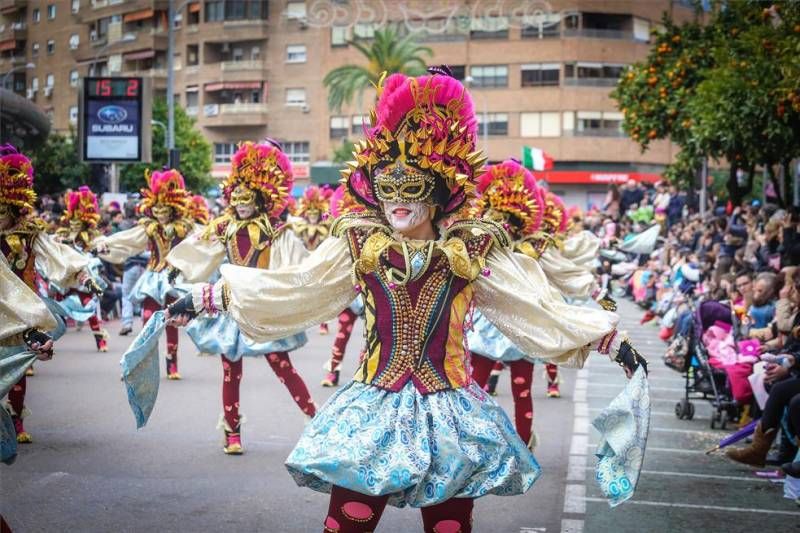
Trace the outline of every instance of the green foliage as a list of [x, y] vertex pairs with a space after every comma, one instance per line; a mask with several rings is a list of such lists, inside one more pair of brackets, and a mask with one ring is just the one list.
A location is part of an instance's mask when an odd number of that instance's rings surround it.
[[349, 140], [348, 138], [343, 139], [340, 147], [334, 150], [333, 159], [333, 163], [343, 164], [353, 158], [353, 152], [355, 148], [354, 143]]
[[[175, 105], [175, 141], [176, 149], [180, 150], [180, 170], [185, 179], [187, 188], [194, 192], [203, 193], [217, 183], [210, 175], [212, 164], [212, 147], [199, 130], [194, 127], [195, 123], [194, 119], [186, 114], [182, 107]], [[145, 169], [160, 169], [168, 163], [168, 154], [165, 145], [165, 132], [163, 127], [154, 125], [152, 132], [152, 163], [124, 165], [120, 174], [120, 185], [122, 190], [132, 192], [137, 191], [146, 185], [144, 178]], [[167, 125], [167, 107], [165, 98], [153, 101], [152, 118]]]
[[372, 84], [376, 84], [384, 71], [390, 74], [398, 72], [413, 76], [424, 74], [426, 65], [423, 55], [432, 56], [434, 52], [430, 48], [416, 44], [413, 33], [402, 38], [391, 27], [375, 31], [374, 38], [369, 46], [359, 41], [350, 41], [349, 44], [358, 50], [367, 61], [367, 65], [345, 65], [334, 69], [325, 76], [323, 83], [328, 90], [328, 106], [334, 112], [340, 111], [343, 105], [350, 104], [356, 95], [361, 99], [365, 90]]
[[689, 170], [705, 157], [731, 164], [727, 185], [731, 197], [736, 203], [750, 191], [752, 179], [743, 187], [735, 180], [736, 168], [743, 168], [751, 172], [754, 166], [763, 165], [772, 174], [773, 164], [787, 165], [791, 159], [800, 155], [800, 11], [800, 3], [789, 0], [762, 2], [755, 0], [741, 0], [734, 2], [717, 2], [706, 25], [693, 22], [678, 26], [666, 18], [664, 32], [657, 35], [646, 61], [631, 66], [612, 93], [624, 115], [623, 128], [645, 151], [654, 139], [668, 139], [681, 147], [679, 158], [666, 171], [668, 178], [683, 182], [689, 177]]
[[76, 188], [81, 185], [86, 184], [96, 189], [97, 184], [91, 183], [91, 173], [89, 165], [80, 161], [76, 136], [74, 131], [70, 131], [69, 135], [64, 135], [57, 133], [51, 133], [43, 143], [29, 152], [35, 171], [34, 185], [38, 194], [60, 194], [68, 188]]

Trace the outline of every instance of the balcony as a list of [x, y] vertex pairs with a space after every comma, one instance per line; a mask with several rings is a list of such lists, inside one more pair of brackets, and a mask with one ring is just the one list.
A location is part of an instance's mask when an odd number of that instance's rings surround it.
[[612, 87], [616, 86], [618, 82], [618, 78], [564, 78], [564, 85], [572, 87]]
[[0, 14], [8, 14], [13, 13], [18, 10], [24, 9], [28, 4], [27, 0], [0, 0]]
[[27, 25], [23, 22], [13, 22], [15, 23], [6, 24], [2, 32], [0, 32], [0, 41], [4, 42], [7, 41], [24, 41], [27, 37]]
[[212, 103], [203, 106], [203, 115], [200, 125], [207, 127], [250, 126], [265, 125], [267, 121], [268, 106], [264, 103]]
[[635, 40], [633, 31], [587, 28], [581, 29], [564, 29], [561, 35], [565, 38], [581, 38], [604, 39], [626, 40], [631, 41]]
[[255, 19], [250, 20], [218, 21], [202, 23], [200, 31], [202, 35], [201, 39], [207, 43], [227, 43], [231, 41], [231, 36], [235, 35], [235, 41], [255, 41], [264, 40], [269, 37], [269, 29], [267, 20]]
[[168, 10], [168, 0], [82, 0], [80, 9], [78, 15], [84, 23], [97, 20], [115, 15], [121, 15], [145, 9], [164, 10]]
[[[268, 71], [265, 62], [261, 60], [255, 61], [228, 61], [204, 64], [200, 66], [200, 77], [204, 80], [212, 80], [222, 82], [242, 82], [266, 79]], [[197, 77], [186, 76], [188, 80], [196, 79]]]

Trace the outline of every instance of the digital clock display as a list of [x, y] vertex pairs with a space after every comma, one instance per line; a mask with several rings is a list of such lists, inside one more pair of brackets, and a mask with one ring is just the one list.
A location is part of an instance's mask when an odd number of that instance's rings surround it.
[[141, 91], [141, 78], [89, 78], [87, 85], [88, 98], [99, 99], [105, 98], [114, 99], [126, 98], [139, 99]]

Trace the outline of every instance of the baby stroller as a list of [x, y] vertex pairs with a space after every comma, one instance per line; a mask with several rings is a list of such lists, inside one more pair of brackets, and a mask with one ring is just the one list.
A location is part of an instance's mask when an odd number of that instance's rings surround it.
[[[735, 332], [737, 327], [735, 316], [728, 305], [715, 301], [704, 301], [696, 305], [690, 298], [688, 304], [692, 314], [692, 319], [688, 334], [682, 341], [686, 344], [684, 350], [675, 349], [671, 346], [665, 359], [665, 364], [674, 370], [682, 373], [685, 378], [685, 389], [684, 396], [675, 406], [675, 415], [680, 419], [690, 420], [694, 417], [695, 409], [692, 399], [708, 400], [714, 409], [710, 423], [712, 429], [725, 429], [728, 423], [738, 420], [739, 408], [733, 397], [725, 370], [713, 368], [709, 362], [709, 354], [702, 340], [702, 334], [716, 322], [721, 322], [731, 325]], [[677, 357], [682, 350], [684, 357]], [[681, 343], [680, 338], [673, 343]]]

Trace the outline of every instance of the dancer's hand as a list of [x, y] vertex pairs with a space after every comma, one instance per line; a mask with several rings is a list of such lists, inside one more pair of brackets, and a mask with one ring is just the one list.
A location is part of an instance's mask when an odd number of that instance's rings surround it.
[[648, 374], [647, 360], [633, 347], [627, 339], [624, 339], [620, 345], [617, 356], [614, 360], [624, 369], [628, 379], [632, 378], [636, 370], [641, 366], [644, 368], [645, 374]]
[[197, 313], [193, 307], [192, 293], [188, 293], [167, 307], [165, 314], [169, 324], [180, 327], [187, 325], [189, 321], [196, 317]]
[[23, 333], [23, 340], [28, 348], [36, 354], [37, 359], [44, 361], [52, 359], [53, 355], [53, 348], [54, 344], [52, 338], [47, 334], [35, 328], [31, 328]]

